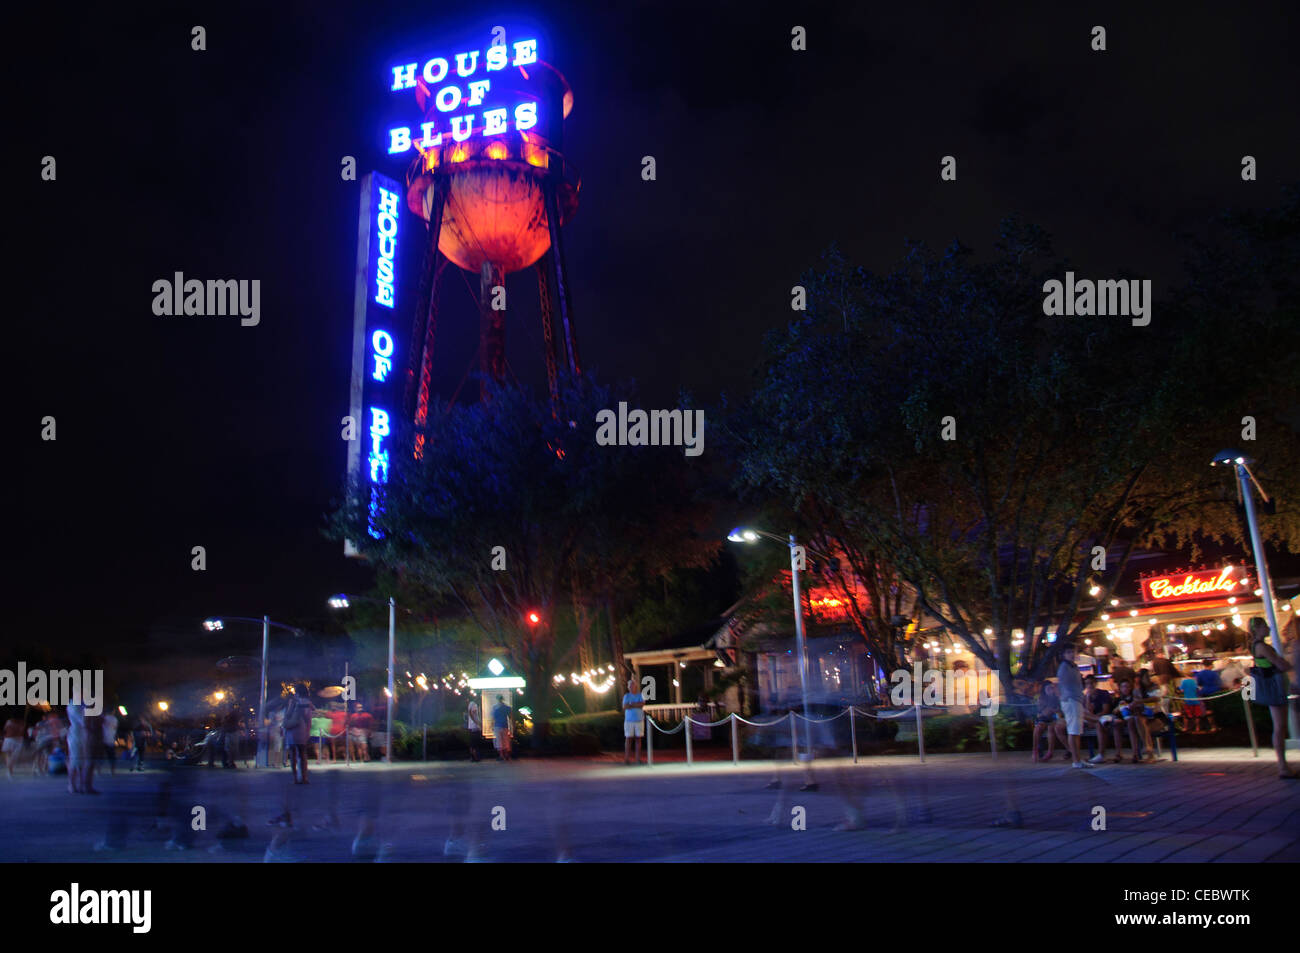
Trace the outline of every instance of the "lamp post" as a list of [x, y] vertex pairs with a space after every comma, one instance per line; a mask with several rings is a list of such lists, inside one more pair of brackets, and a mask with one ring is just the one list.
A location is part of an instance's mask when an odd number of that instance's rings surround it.
[[[392, 764], [393, 732], [393, 712], [396, 702], [394, 670], [395, 666], [395, 621], [396, 605], [395, 598], [391, 597], [387, 601], [388, 611], [387, 699], [387, 744], [385, 748], [385, 763]], [[356, 597], [341, 593], [331, 597], [328, 601], [330, 607], [336, 609], [345, 609], [350, 607], [351, 601], [355, 600], [378, 605], [383, 603], [379, 600], [366, 597]]]
[[794, 533], [789, 534], [787, 539], [761, 530], [735, 528], [728, 536], [728, 541], [754, 543], [762, 536], [788, 545], [791, 559], [792, 583], [795, 626], [803, 712], [805, 720], [805, 745], [807, 750], [805, 760], [812, 760], [811, 729], [807, 684], [807, 657], [799, 575], [798, 545]]
[[219, 631], [224, 628], [224, 621], [235, 621], [261, 624], [263, 628], [261, 667], [261, 680], [258, 713], [258, 749], [255, 767], [269, 767], [269, 756], [265, 715], [267, 688], [267, 677], [270, 628], [274, 626], [293, 632], [296, 637], [301, 637], [302, 629], [273, 621], [268, 616], [264, 615], [261, 619], [229, 616], [207, 618], [202, 625], [210, 632]]
[[[1266, 504], [1271, 501], [1248, 466], [1255, 461], [1239, 451], [1227, 449], [1216, 455], [1210, 466], [1221, 464], [1231, 466], [1236, 477], [1239, 498], [1244, 504], [1262, 599], [1270, 632], [1272, 646], [1280, 655], [1283, 651], [1276, 613], [1274, 592], [1258, 525], [1252, 484]], [[1288, 726], [1292, 747], [1300, 736], [1295, 706], [1288, 705]]]

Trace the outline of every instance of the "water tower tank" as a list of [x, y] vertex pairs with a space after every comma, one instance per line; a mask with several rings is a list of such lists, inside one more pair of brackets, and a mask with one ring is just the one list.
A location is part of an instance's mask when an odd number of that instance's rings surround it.
[[[486, 262], [503, 275], [533, 266], [550, 249], [551, 239], [544, 183], [552, 183], [561, 226], [577, 211], [579, 180], [563, 158], [563, 121], [572, 109], [573, 95], [564, 77], [548, 64], [536, 62], [509, 70], [510, 89], [521, 99], [539, 102], [539, 124], [525, 131], [513, 130], [487, 138], [479, 132], [459, 143], [444, 135], [442, 144], [421, 151], [408, 173], [408, 207], [428, 222], [433, 204], [435, 174], [447, 184], [438, 247], [449, 260], [464, 269], [480, 274]], [[427, 118], [435, 118], [429, 89], [419, 86], [416, 99]]]

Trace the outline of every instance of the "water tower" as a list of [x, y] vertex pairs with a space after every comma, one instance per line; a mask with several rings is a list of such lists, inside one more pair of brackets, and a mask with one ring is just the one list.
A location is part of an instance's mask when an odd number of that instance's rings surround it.
[[437, 328], [439, 276], [448, 264], [476, 274], [479, 280], [480, 347], [479, 360], [483, 388], [505, 379], [505, 315], [496, 290], [510, 273], [536, 267], [548, 383], [553, 401], [557, 391], [557, 367], [562, 364], [572, 373], [580, 373], [573, 314], [564, 259], [561, 228], [577, 211], [579, 179], [563, 155], [563, 125], [573, 106], [573, 93], [561, 73], [538, 58], [535, 39], [508, 44], [499, 36], [490, 47], [394, 68], [393, 89], [411, 91], [422, 118], [417, 125], [389, 132], [394, 147], [407, 142], [416, 153], [406, 175], [407, 206], [427, 223], [428, 233], [414, 315], [405, 399], [419, 427], [427, 418], [431, 368]]

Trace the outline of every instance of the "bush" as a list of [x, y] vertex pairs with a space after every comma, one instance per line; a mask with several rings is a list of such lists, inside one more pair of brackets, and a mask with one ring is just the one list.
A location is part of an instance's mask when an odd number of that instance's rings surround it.
[[549, 734], [543, 749], [553, 753], [583, 755], [599, 754], [601, 750], [620, 750], [623, 745], [623, 713], [619, 710], [575, 715], [554, 719], [548, 723]]

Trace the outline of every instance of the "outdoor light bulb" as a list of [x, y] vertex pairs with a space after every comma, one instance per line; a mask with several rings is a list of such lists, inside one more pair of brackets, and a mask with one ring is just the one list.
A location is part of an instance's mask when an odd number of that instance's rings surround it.
[[1092, 644], [1092, 640], [1090, 639], [1085, 639], [1085, 645], [1091, 646]]
[[1262, 595], [1262, 589], [1256, 589], [1253, 591], [1253, 595], [1257, 597]]
[[128, 712], [124, 706], [119, 706], [118, 711], [121, 716], [127, 716]]
[[1229, 605], [1234, 604], [1235, 604], [1236, 600], [1236, 597], [1229, 597], [1227, 601]]
[[1102, 621], [1106, 621], [1110, 619], [1110, 614], [1104, 613], [1099, 616]]
[[992, 628], [985, 628], [983, 634], [988, 635], [994, 634]]
[[1238, 457], [1233, 461], [1237, 464], [1240, 465], [1244, 464], [1244, 457]]
[[679, 687], [680, 682], [676, 679], [675, 678], [672, 682], [672, 683], [675, 687]]
[[1098, 595], [1100, 591], [1100, 588], [1094, 585], [1095, 586], [1090, 587], [1089, 594], [1094, 597]]
[[495, 658], [492, 658], [489, 662], [487, 667], [494, 676], [500, 676], [504, 670], [503, 664]]
[[1117, 598], [1113, 598], [1109, 601], [1112, 606], [1116, 606], [1119, 604], [1119, 600]]
[[167, 711], [169, 707], [168, 703], [164, 701], [158, 702], [157, 706], [160, 711]]
[[218, 618], [212, 618], [204, 621], [203, 625], [206, 630], [211, 631], [221, 630], [223, 626], [222, 620]]
[[1129, 616], [1133, 617], [1138, 615], [1138, 610], [1136, 609], [1131, 609], [1129, 612]]

